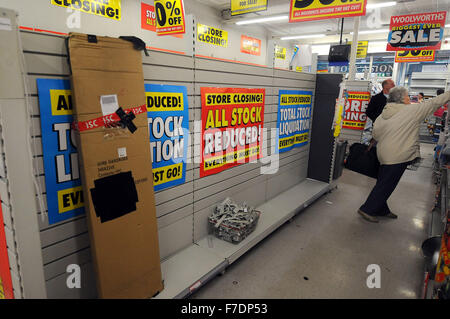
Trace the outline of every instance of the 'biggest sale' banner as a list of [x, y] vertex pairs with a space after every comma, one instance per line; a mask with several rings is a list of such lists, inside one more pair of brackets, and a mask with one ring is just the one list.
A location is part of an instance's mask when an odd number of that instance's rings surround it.
[[439, 50], [441, 46], [442, 37], [443, 39], [446, 17], [446, 11], [435, 12], [419, 14], [396, 16], [391, 16], [390, 26], [390, 30], [387, 47], [387, 51], [423, 50]]
[[298, 22], [316, 20], [336, 18], [344, 17], [359, 16], [365, 16], [367, 0], [291, 0], [290, 9], [289, 22]]
[[264, 117], [265, 89], [223, 88], [211, 88], [201, 87], [202, 114], [202, 137], [201, 141], [202, 159], [200, 170], [200, 177], [211, 175], [240, 164], [247, 163], [262, 157], [262, 140]]
[[345, 108], [345, 116], [342, 128], [357, 130], [362, 130], [364, 129], [367, 117], [365, 113], [367, 107], [369, 103], [371, 96], [369, 92], [358, 92], [348, 91], [348, 97], [347, 102]]

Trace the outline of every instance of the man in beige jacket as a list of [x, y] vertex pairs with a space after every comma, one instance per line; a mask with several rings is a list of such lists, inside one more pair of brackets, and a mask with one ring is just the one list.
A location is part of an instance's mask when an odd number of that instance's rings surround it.
[[381, 114], [374, 123], [373, 133], [373, 137], [377, 142], [377, 155], [380, 162], [380, 167], [376, 184], [372, 190], [366, 201], [357, 212], [365, 219], [372, 222], [378, 222], [377, 216], [382, 216], [396, 219], [398, 216], [391, 212], [387, 204], [387, 200], [395, 189], [407, 166], [420, 158], [419, 127], [422, 122], [442, 105], [447, 103], [450, 99], [450, 92], [443, 93], [437, 97], [418, 104], [411, 104], [407, 89], [403, 87], [395, 87], [390, 90], [388, 99], [388, 103]]

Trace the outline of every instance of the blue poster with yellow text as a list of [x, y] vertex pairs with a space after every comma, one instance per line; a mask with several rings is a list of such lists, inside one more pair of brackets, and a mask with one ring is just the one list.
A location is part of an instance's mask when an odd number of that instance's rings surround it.
[[146, 84], [145, 87], [147, 103], [148, 119], [150, 138], [150, 146], [152, 159], [154, 183], [153, 183], [155, 191], [182, 184], [185, 182], [188, 144], [189, 120], [187, 88], [184, 86], [166, 85]]
[[72, 132], [71, 125], [73, 121], [73, 111], [71, 87], [69, 80], [57, 79], [37, 79], [37, 84], [39, 100], [43, 156], [44, 169], [45, 173], [45, 182], [49, 224], [53, 224], [76, 216], [84, 213], [84, 201], [78, 159], [78, 153], [75, 138]]
[[279, 153], [283, 153], [297, 147], [305, 146], [309, 140], [309, 134], [311, 117], [312, 103], [312, 97], [313, 93], [310, 91], [290, 90], [279, 90], [279, 100], [277, 126], [278, 131], [277, 138], [277, 149]]

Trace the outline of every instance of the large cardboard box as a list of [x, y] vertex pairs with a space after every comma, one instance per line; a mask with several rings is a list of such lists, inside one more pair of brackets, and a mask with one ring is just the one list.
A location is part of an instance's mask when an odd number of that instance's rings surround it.
[[147, 116], [146, 110], [141, 113], [137, 113], [131, 122], [138, 128], [133, 134], [128, 127], [111, 127], [103, 126], [102, 116], [114, 113], [114, 102], [124, 110], [146, 105], [141, 52], [134, 49], [132, 43], [121, 39], [91, 36], [83, 34], [70, 34], [68, 42], [74, 100], [74, 116], [79, 125], [76, 136], [80, 157], [80, 168], [82, 173], [84, 197], [94, 264], [97, 275], [97, 285], [100, 298], [150, 298], [163, 289], [161, 270], [152, 174]]

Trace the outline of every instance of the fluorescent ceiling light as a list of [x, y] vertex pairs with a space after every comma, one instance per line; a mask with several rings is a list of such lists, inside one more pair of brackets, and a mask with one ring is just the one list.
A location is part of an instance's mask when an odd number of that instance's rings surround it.
[[282, 15], [284, 16], [276, 16], [263, 18], [247, 20], [244, 20], [236, 22], [236, 25], [242, 25], [258, 23], [270, 22], [277, 21], [288, 20], [290, 16], [286, 15]]
[[315, 38], [319, 38], [327, 36], [324, 34], [313, 34], [311, 35], [302, 35], [294, 36], [282, 37], [281, 40], [285, 40], [300, 39]]
[[371, 4], [367, 4], [366, 8], [369, 9], [371, 9], [385, 7], [395, 6], [398, 3], [394, 1], [389, 1], [391, 2], [377, 3]]
[[[376, 30], [367, 30], [359, 31], [358, 34], [369, 34], [384, 33], [389, 32], [389, 29], [380, 29]], [[353, 32], [350, 32], [351, 35], [353, 35]]]

